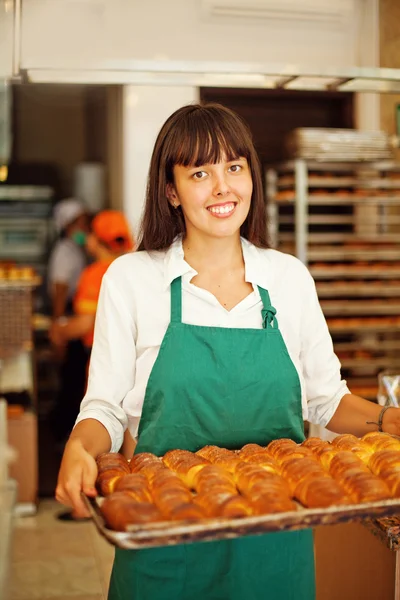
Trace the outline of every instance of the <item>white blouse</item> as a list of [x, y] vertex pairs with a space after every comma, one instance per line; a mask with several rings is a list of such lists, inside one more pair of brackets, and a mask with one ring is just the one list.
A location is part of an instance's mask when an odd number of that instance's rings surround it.
[[136, 252], [120, 257], [111, 264], [103, 279], [96, 319], [94, 341], [90, 364], [88, 387], [77, 422], [89, 417], [100, 421], [109, 432], [112, 442], [111, 451], [118, 451], [122, 443], [124, 430], [128, 427], [133, 437], [137, 435], [148, 379], [170, 320], [170, 284], [177, 276], [182, 276], [182, 321], [192, 325], [238, 328], [262, 328], [262, 304], [257, 285], [268, 290], [286, 347], [299, 375], [302, 393], [303, 418], [325, 426], [331, 419], [342, 397], [349, 391], [340, 374], [340, 363], [334, 352], [331, 338], [318, 300], [314, 282], [307, 268], [295, 257], [270, 249], [259, 249], [242, 238], [246, 282], [251, 282], [254, 291], [230, 311], [226, 310], [211, 293], [192, 284], [191, 280], [197, 273], [184, 259], [181, 239], [177, 239], [166, 252]]

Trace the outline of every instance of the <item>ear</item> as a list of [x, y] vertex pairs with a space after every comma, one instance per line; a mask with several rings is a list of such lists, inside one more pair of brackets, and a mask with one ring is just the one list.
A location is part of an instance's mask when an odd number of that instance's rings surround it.
[[171, 205], [175, 208], [177, 208], [180, 204], [175, 188], [172, 183], [168, 183], [166, 187], [166, 196]]

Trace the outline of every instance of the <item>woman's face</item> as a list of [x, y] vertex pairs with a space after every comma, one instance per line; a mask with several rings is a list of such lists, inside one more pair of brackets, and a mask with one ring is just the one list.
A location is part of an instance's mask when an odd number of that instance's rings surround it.
[[250, 208], [253, 187], [251, 173], [246, 158], [242, 157], [232, 161], [228, 161], [224, 157], [220, 163], [205, 165], [198, 167], [175, 165], [173, 170], [174, 178], [174, 184], [168, 191], [169, 200], [175, 205], [181, 206], [185, 220], [187, 236], [202, 235], [221, 238], [239, 235], [240, 228], [246, 219]]

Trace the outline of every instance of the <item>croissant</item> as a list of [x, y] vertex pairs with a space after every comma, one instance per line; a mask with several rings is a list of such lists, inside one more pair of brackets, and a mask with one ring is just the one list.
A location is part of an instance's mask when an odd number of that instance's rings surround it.
[[162, 516], [158, 509], [151, 502], [138, 502], [134, 500], [125, 492], [115, 492], [104, 499], [101, 507], [101, 511], [105, 519], [107, 525], [112, 529], [119, 531], [125, 531], [129, 525], [162, 521]]

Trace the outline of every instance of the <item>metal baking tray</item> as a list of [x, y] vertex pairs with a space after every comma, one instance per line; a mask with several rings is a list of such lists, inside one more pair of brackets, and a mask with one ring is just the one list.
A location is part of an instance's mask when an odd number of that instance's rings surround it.
[[264, 534], [273, 532], [297, 530], [324, 525], [329, 525], [371, 518], [381, 518], [393, 515], [400, 514], [400, 498], [379, 502], [325, 508], [321, 509], [306, 509], [300, 506], [297, 511], [268, 515], [254, 516], [236, 519], [207, 519], [195, 522], [168, 522], [149, 524], [139, 526], [133, 525], [126, 532], [117, 532], [107, 528], [100, 510], [101, 499], [93, 499], [83, 496], [98, 531], [113, 545], [123, 549], [139, 549], [162, 546], [227, 539]]

